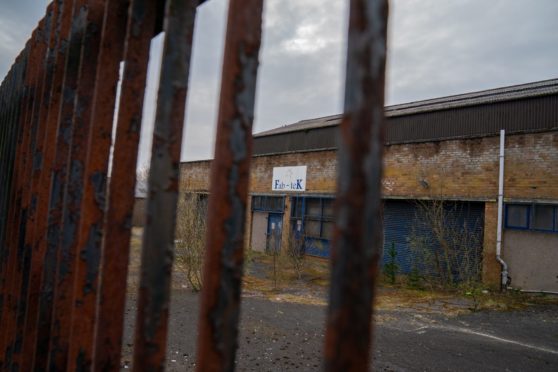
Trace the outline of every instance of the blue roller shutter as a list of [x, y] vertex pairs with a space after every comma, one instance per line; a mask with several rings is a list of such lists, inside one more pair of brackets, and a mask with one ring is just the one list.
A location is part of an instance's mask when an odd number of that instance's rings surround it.
[[[382, 262], [384, 266], [389, 260], [388, 251], [394, 243], [397, 254], [396, 259], [400, 273], [409, 274], [414, 267], [424, 274], [436, 271], [431, 267], [424, 267], [417, 258], [417, 250], [410, 241], [419, 239], [424, 246], [431, 247], [432, 251], [441, 249], [430, 227], [422, 214], [421, 210], [415, 201], [409, 201], [387, 200], [384, 207], [384, 252]], [[479, 265], [482, 251], [484, 208], [484, 203], [466, 202], [446, 202], [446, 208], [450, 213], [445, 224], [456, 230], [467, 229], [471, 243], [471, 248], [467, 255], [459, 256], [459, 262], [474, 265]], [[454, 276], [458, 277], [457, 268], [453, 268]]]
[[393, 243], [397, 252], [396, 261], [401, 273], [407, 274], [412, 270], [413, 254], [409, 242], [411, 231], [415, 218], [416, 208], [414, 204], [404, 201], [386, 201], [384, 205], [384, 243], [383, 266], [390, 260], [387, 253]]

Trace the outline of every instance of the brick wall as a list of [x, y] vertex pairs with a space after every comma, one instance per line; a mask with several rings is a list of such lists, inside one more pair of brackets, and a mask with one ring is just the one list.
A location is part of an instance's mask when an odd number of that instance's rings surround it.
[[181, 191], [209, 191], [209, 186], [210, 168], [211, 162], [209, 161], [197, 161], [193, 162], [181, 163], [180, 170], [180, 187]]
[[[499, 280], [499, 266], [494, 260], [497, 213], [495, 201], [497, 197], [499, 136], [471, 139], [463, 139], [411, 144], [386, 145], [383, 185], [384, 197], [409, 199], [441, 197], [462, 200], [487, 200], [485, 208], [485, 226], [483, 275], [486, 282], [497, 284]], [[558, 201], [558, 131], [515, 135], [506, 137], [505, 180], [505, 200], [525, 200]], [[336, 190], [336, 151], [314, 151], [297, 153], [253, 157], [250, 188], [252, 193], [271, 193], [272, 167], [302, 165], [307, 165], [307, 193], [332, 194]], [[181, 186], [183, 190], [208, 190], [210, 161], [182, 163]]]
[[[385, 196], [420, 197], [429, 197], [441, 195], [446, 198], [494, 200], [497, 196], [498, 173], [499, 137], [487, 137], [478, 139], [458, 140], [387, 146], [385, 159], [384, 190]], [[558, 132], [507, 136], [506, 140], [505, 157], [505, 184], [504, 194], [507, 199], [558, 199]]]
[[[495, 200], [497, 196], [499, 137], [486, 137], [476, 139], [456, 140], [386, 146], [383, 186], [384, 197], [420, 198], [438, 197], [468, 199]], [[508, 136], [506, 140], [505, 179], [505, 187], [504, 194], [506, 199], [538, 199], [558, 200], [558, 131], [551, 132]], [[307, 193], [334, 193], [336, 181], [336, 151], [314, 151], [312, 152], [253, 157], [251, 177], [251, 192], [270, 193], [273, 167], [300, 165], [307, 165]], [[182, 162], [181, 175], [182, 190], [208, 190], [210, 161]]]
[[[273, 167], [289, 166], [296, 165], [307, 165], [307, 177], [306, 192], [313, 193], [325, 193], [330, 194], [334, 192], [336, 180], [336, 151], [316, 151], [318, 152], [297, 153], [254, 157], [252, 160], [250, 186], [250, 191], [257, 193], [271, 193], [272, 175]], [[194, 191], [207, 190], [209, 186], [210, 165], [210, 161], [196, 161], [196, 162], [181, 163], [181, 189], [184, 190]]]
[[526, 135], [511, 136], [506, 143], [505, 184], [504, 196], [508, 199], [543, 199], [558, 200], [558, 131], [554, 132]]

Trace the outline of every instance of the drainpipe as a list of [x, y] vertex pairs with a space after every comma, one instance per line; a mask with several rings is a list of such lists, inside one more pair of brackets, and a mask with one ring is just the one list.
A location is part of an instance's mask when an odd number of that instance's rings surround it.
[[500, 141], [499, 164], [499, 173], [498, 196], [498, 211], [497, 230], [496, 253], [496, 257], [497, 261], [501, 264], [502, 269], [501, 274], [501, 286], [502, 290], [506, 289], [509, 283], [508, 270], [508, 266], [501, 256], [502, 232], [503, 204], [504, 169], [504, 158], [505, 136], [505, 131], [503, 128], [500, 132]]

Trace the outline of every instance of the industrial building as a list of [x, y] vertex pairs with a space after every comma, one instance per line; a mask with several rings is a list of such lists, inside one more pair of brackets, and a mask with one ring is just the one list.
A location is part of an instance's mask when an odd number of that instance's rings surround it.
[[[484, 284], [498, 286], [501, 281], [502, 265], [497, 259], [498, 204], [499, 184], [503, 187], [501, 259], [506, 265], [511, 287], [527, 290], [558, 292], [558, 79], [555, 79], [386, 107], [386, 126], [383, 186], [384, 214], [384, 252], [394, 247], [399, 270], [404, 274], [414, 269], [424, 270], [415, 261], [417, 242], [431, 242], [434, 246], [442, 244], [435, 239], [436, 230], [432, 225], [426, 226], [424, 214], [441, 206], [442, 226], [455, 228], [457, 237], [467, 250], [460, 258], [470, 265], [478, 265]], [[249, 207], [247, 218], [246, 244], [248, 249], [265, 250], [272, 232], [279, 236], [283, 247], [295, 238], [300, 239], [305, 254], [324, 257], [329, 256], [333, 225], [333, 204], [336, 187], [337, 163], [337, 140], [341, 115], [296, 122], [254, 135]], [[211, 160], [181, 163], [181, 191], [204, 194], [208, 192]], [[499, 182], [500, 150], [503, 150], [503, 182]], [[500, 144], [501, 131], [506, 131], [502, 148]]]

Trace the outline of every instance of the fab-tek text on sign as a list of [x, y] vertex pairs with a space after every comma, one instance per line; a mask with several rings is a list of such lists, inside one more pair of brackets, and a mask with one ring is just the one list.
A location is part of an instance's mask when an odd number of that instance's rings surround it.
[[306, 187], [306, 176], [307, 166], [293, 166], [291, 167], [273, 167], [272, 191], [305, 191]]

